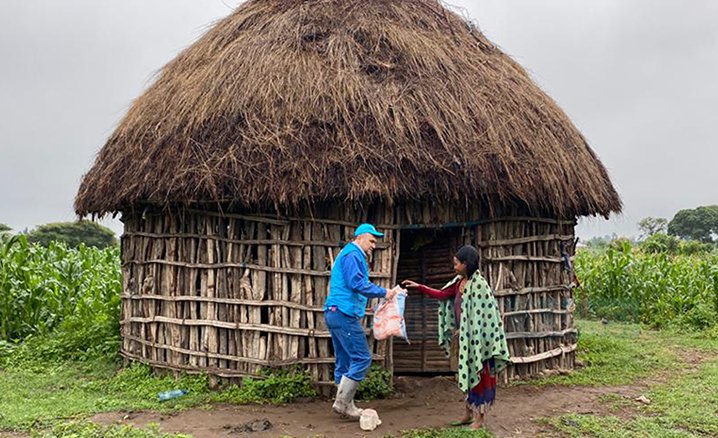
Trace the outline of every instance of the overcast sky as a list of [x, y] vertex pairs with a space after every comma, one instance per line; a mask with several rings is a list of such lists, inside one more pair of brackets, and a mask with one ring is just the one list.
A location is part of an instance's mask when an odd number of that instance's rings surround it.
[[[718, 10], [718, 0], [667, 1], [647, 0], [455, 0], [450, 4], [464, 9], [488, 37], [530, 71], [535, 81], [559, 103], [589, 140], [590, 144], [605, 164], [625, 204], [625, 213], [606, 222], [600, 218], [582, 222], [577, 233], [584, 238], [603, 234], [636, 235], [635, 223], [646, 215], [671, 218], [678, 209], [718, 203]], [[18, 230], [44, 223], [74, 219], [72, 202], [82, 176], [91, 167], [94, 157], [134, 99], [148, 86], [157, 70], [198, 38], [214, 21], [229, 14], [241, 1], [223, 0], [1, 0], [0, 13], [0, 221]], [[122, 230], [118, 221], [106, 221], [116, 232]]]

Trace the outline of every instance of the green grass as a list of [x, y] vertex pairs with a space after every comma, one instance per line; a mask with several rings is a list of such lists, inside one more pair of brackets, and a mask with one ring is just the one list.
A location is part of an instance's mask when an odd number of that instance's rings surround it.
[[615, 414], [626, 410], [631, 410], [636, 407], [636, 402], [633, 400], [624, 396], [614, 393], [602, 394], [598, 399], [608, 407], [610, 412]]
[[[600, 324], [580, 322], [584, 332], [582, 339], [590, 339], [581, 348], [580, 357], [587, 361], [587, 367], [571, 375], [548, 379], [544, 383], [620, 385], [630, 383], [636, 379], [646, 377], [651, 378], [662, 374], [661, 383], [653, 383], [646, 395], [652, 402], [647, 406], [614, 394], [607, 394], [600, 398], [614, 415], [607, 416], [570, 414], [543, 420], [564, 436], [608, 438], [629, 437], [718, 437], [718, 340], [690, 334], [683, 334], [667, 331], [645, 331], [635, 326], [615, 325], [600, 328]], [[703, 361], [698, 367], [683, 360], [688, 353], [702, 357]], [[618, 361], [625, 366], [625, 375], [621, 376], [621, 369], [610, 361]], [[620, 418], [617, 414], [623, 414], [628, 420]]]
[[680, 346], [687, 348], [700, 346], [705, 349], [714, 348], [718, 341], [683, 337], [654, 330], [647, 330], [636, 324], [609, 323], [605, 325], [594, 321], [581, 320], [576, 323], [579, 328], [579, 347], [577, 358], [585, 366], [567, 375], [549, 377], [519, 382], [514, 384], [543, 386], [556, 384], [565, 385], [623, 385], [682, 364], [676, 348]]
[[[169, 412], [216, 402], [244, 403], [285, 402], [297, 397], [316, 395], [306, 375], [280, 372], [265, 376], [264, 380], [249, 380], [240, 388], [234, 385], [217, 392], [209, 391], [207, 376], [203, 375], [184, 376], [177, 380], [170, 376], [154, 376], [147, 366], [135, 364], [118, 372], [113, 362], [98, 361], [81, 363], [71, 362], [23, 367], [13, 367], [0, 371], [0, 431], [34, 431], [47, 429], [69, 419], [83, 419], [100, 412], [147, 410]], [[177, 388], [188, 390], [188, 395], [162, 403], [158, 401], [156, 393]]]
[[[627, 385], [643, 379], [656, 384], [646, 394], [653, 402], [647, 406], [609, 394], [601, 397], [615, 415], [629, 413], [633, 420], [626, 422], [615, 416], [573, 415], [545, 419], [559, 433], [571, 436], [617, 437], [628, 436], [677, 436], [718, 436], [718, 339], [667, 331], [646, 330], [638, 325], [579, 321], [580, 333], [579, 359], [586, 365], [567, 376], [556, 376], [530, 382], [535, 385]], [[185, 376], [177, 380], [170, 376], [154, 376], [148, 367], [137, 364], [119, 371], [115, 362], [107, 360], [56, 362], [39, 362], [21, 352], [5, 352], [4, 369], [0, 370], [0, 431], [19, 431], [39, 436], [72, 436], [80, 438], [97, 436], [128, 437], [159, 437], [158, 431], [99, 427], [87, 422], [88, 417], [100, 412], [148, 410], [167, 412], [192, 407], [210, 406], [216, 402], [242, 403], [267, 401], [282, 402], [297, 396], [308, 396], [305, 376], [293, 374], [267, 376], [265, 380], [252, 382], [241, 388], [231, 387], [215, 392], [209, 390], [206, 376]], [[440, 438], [491, 437], [489, 433], [455, 429], [406, 431], [406, 438]], [[176, 388], [189, 389], [186, 396], [164, 403], [157, 401], [157, 392]], [[686, 356], [700, 357], [704, 360], [700, 365], [684, 362]]]
[[[203, 403], [209, 398], [206, 379], [202, 376], [184, 377], [177, 381], [170, 377], [152, 377], [148, 367], [136, 365], [117, 373], [113, 364], [98, 361], [84, 364], [70, 363], [50, 365], [33, 369], [13, 369], [0, 372], [0, 430], [11, 430], [28, 431], [34, 428], [51, 426], [59, 419], [82, 418], [94, 413], [114, 411], [148, 409], [164, 411], [178, 409]], [[161, 404], [157, 399], [157, 392], [176, 388], [188, 389], [189, 393], [184, 397]]]
[[627, 422], [615, 416], [604, 417], [589, 415], [582, 415], [572, 414], [553, 419], [549, 423], [566, 436], [573, 437], [628, 438], [683, 438], [696, 436], [686, 432], [658, 425], [656, 420], [646, 417], [641, 417]]
[[116, 425], [102, 426], [90, 422], [76, 421], [70, 421], [55, 426], [48, 430], [36, 431], [32, 433], [32, 438], [191, 438], [191, 435], [179, 434], [166, 434], [161, 432], [156, 424], [151, 424], [146, 428], [138, 428], [127, 425]]
[[486, 430], [474, 431], [466, 429], [454, 428], [449, 429], [444, 429], [438, 430], [426, 429], [406, 431], [402, 436], [402, 438], [492, 438], [495, 436]]
[[699, 435], [718, 436], [718, 360], [714, 359], [701, 365], [698, 371], [675, 376], [679, 378], [666, 384], [653, 388], [647, 395], [653, 402], [645, 408], [646, 413], [660, 416], [660, 422]]

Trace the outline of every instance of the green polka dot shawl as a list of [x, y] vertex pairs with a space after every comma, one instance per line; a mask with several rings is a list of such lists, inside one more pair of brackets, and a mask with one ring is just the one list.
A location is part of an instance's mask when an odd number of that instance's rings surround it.
[[[496, 373], [505, 368], [509, 361], [509, 353], [505, 334], [497, 302], [490, 287], [481, 274], [477, 270], [468, 281], [462, 296], [461, 305], [461, 319], [459, 327], [459, 338], [458, 379], [460, 389], [465, 392], [479, 383], [479, 373], [483, 367], [482, 363], [493, 358]], [[454, 298], [439, 301], [438, 326], [439, 330], [438, 337], [439, 344], [449, 354], [452, 335], [456, 327], [454, 307]], [[443, 288], [448, 287], [461, 279], [457, 276]]]

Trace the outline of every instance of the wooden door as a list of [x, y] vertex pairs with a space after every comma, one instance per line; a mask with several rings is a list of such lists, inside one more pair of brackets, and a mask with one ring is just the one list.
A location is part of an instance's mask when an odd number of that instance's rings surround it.
[[[438, 301], [417, 292], [410, 291], [405, 312], [408, 336], [411, 344], [407, 344], [402, 340], [393, 340], [394, 373], [446, 373], [451, 372], [448, 359], [443, 350], [438, 345]], [[454, 275], [452, 258], [456, 251], [460, 230], [440, 230], [429, 229], [425, 230], [401, 230], [401, 245], [397, 270], [397, 282], [410, 279], [437, 289], [445, 285]]]

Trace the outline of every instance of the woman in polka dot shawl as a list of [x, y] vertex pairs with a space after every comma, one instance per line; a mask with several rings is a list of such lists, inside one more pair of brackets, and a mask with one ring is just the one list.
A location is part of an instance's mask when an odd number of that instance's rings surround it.
[[497, 303], [489, 286], [478, 270], [479, 253], [473, 246], [463, 246], [452, 259], [457, 276], [440, 290], [433, 289], [410, 280], [404, 280], [403, 285], [439, 300], [439, 343], [450, 356], [453, 368], [458, 371], [457, 378], [460, 389], [466, 394], [466, 413], [462, 420], [452, 423], [452, 425], [472, 424], [471, 428], [478, 429], [483, 426], [485, 416], [496, 397], [496, 375], [509, 363], [509, 354], [501, 317]]

